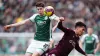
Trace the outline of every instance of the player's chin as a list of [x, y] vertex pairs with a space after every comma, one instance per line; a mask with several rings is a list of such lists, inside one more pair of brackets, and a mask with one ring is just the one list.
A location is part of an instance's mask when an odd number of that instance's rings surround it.
[[79, 36], [82, 36], [82, 34], [79, 34]]

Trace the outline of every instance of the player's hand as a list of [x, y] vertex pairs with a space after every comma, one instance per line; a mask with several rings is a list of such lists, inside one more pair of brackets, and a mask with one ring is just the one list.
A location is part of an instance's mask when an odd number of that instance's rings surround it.
[[51, 45], [50, 44], [49, 49], [52, 49], [53, 46]]
[[4, 30], [7, 31], [12, 27], [10, 25], [6, 25], [5, 27], [4, 25]]
[[64, 21], [65, 20], [64, 17], [60, 17], [60, 19], [59, 17], [60, 21]]

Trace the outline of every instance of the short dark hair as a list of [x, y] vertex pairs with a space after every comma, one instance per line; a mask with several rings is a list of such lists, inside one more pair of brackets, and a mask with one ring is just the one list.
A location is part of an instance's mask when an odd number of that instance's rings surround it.
[[84, 23], [79, 21], [79, 23], [78, 21], [75, 25], [75, 29], [77, 27], [83, 27], [83, 25], [86, 29], [87, 28], [85, 24]]
[[35, 6], [38, 7], [44, 7], [45, 4], [42, 2], [37, 2]]

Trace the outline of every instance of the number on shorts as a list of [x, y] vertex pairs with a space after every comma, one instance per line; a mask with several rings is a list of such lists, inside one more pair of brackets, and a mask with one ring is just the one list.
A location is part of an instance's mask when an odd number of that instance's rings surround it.
[[50, 45], [46, 44], [42, 46], [44, 47], [45, 48], [46, 48]]

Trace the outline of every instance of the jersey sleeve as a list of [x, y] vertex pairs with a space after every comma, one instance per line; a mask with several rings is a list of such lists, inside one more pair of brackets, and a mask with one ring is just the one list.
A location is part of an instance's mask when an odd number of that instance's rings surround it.
[[59, 21], [59, 17], [54, 14], [48, 18], [50, 18], [50, 20], [54, 20]]
[[97, 35], [94, 35], [96, 40], [96, 43], [99, 43], [99, 40]]
[[62, 25], [62, 21], [59, 22], [57, 27], [64, 32], [69, 32], [69, 30]]
[[80, 40], [82, 43], [86, 40], [85, 39], [86, 35], [83, 35]]
[[29, 18], [31, 22], [34, 22], [35, 17], [39, 14], [35, 14], [33, 15]]
[[76, 42], [76, 44], [75, 49], [79, 52], [84, 55], [86, 55], [86, 54], [79, 46], [78, 42]]

